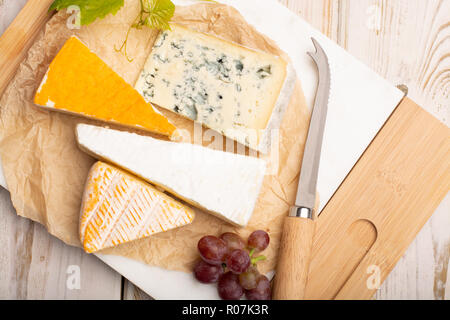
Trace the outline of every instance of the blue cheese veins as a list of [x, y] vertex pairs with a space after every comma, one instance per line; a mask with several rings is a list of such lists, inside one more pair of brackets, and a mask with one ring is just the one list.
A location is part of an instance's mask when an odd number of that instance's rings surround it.
[[[249, 49], [206, 34], [195, 32], [178, 25], [171, 25], [171, 31], [164, 31], [157, 37], [152, 51], [136, 84], [136, 88], [146, 100], [202, 124], [259, 151], [267, 152], [268, 142], [263, 142], [267, 130], [278, 128], [284, 111], [289, 101], [286, 97], [292, 93], [295, 76], [288, 77], [289, 69], [287, 63], [279, 57]], [[277, 118], [275, 122], [269, 125], [273, 117]], [[286, 86], [287, 81], [290, 85]]]

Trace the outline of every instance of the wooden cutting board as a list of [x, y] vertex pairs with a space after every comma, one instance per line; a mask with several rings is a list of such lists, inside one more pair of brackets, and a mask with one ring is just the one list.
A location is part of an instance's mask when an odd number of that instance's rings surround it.
[[16, 18], [0, 38], [0, 98], [7, 86], [14, 76], [19, 65], [24, 59], [35, 38], [46, 22], [48, 21], [52, 14], [47, 11], [53, 0], [29, 0], [25, 6], [20, 12]]
[[395, 266], [417, 234], [450, 190], [450, 129], [406, 97], [397, 108], [322, 212], [318, 219], [306, 295], [306, 299], [370, 299]]
[[[318, 220], [316, 236], [314, 242], [313, 256], [307, 290], [307, 299], [369, 299], [385, 279], [425, 223], [450, 189], [450, 129], [423, 110], [406, 97], [398, 107], [326, 206]], [[14, 75], [18, 66], [25, 56], [35, 37], [52, 14], [47, 14], [47, 9], [53, 0], [29, 0], [26, 6], [0, 39], [0, 96]]]

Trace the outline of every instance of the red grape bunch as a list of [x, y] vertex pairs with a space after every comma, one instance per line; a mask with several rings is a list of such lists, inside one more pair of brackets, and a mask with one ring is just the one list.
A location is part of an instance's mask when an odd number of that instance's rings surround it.
[[263, 255], [254, 257], [254, 253], [259, 253], [268, 247], [270, 240], [269, 236], [266, 231], [259, 230], [252, 233], [249, 237], [246, 244], [242, 238], [237, 234], [233, 233], [224, 233], [219, 238], [211, 235], [205, 236], [198, 241], [198, 249], [201, 259], [194, 268], [194, 275], [197, 280], [203, 283], [218, 283], [218, 292], [220, 297], [225, 300], [238, 300], [245, 294], [246, 298], [250, 300], [271, 300], [271, 289], [269, 279], [264, 275], [260, 274], [257, 268], [257, 262], [265, 259]]

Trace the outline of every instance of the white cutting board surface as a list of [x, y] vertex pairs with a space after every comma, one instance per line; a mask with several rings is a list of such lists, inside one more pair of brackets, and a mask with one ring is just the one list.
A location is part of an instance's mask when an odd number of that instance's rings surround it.
[[[320, 195], [320, 211], [322, 210], [403, 97], [403, 93], [353, 57], [333, 42], [289, 10], [274, 0], [218, 0], [237, 8], [248, 22], [275, 41], [291, 58], [301, 82], [309, 108], [313, 106], [317, 85], [317, 71], [312, 61], [306, 52], [314, 50], [310, 38], [315, 36], [329, 56], [332, 78], [332, 88], [318, 180], [318, 191]], [[154, 298], [159, 299], [218, 299], [215, 285], [204, 285], [197, 282], [191, 274], [152, 267], [130, 259], [114, 256], [98, 255], [99, 258]], [[176, 5], [184, 5], [194, 3], [188, 0], [175, 0]], [[0, 165], [0, 185], [7, 187]]]

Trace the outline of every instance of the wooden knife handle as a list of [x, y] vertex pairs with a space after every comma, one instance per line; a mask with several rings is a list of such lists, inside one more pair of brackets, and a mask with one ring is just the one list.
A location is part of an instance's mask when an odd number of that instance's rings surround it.
[[305, 291], [311, 257], [312, 246], [315, 229], [315, 221], [311, 219], [296, 217], [286, 217], [284, 223], [283, 232], [279, 251], [278, 264], [275, 277], [275, 281], [273, 289], [273, 299], [278, 300], [303, 300], [305, 295]]

